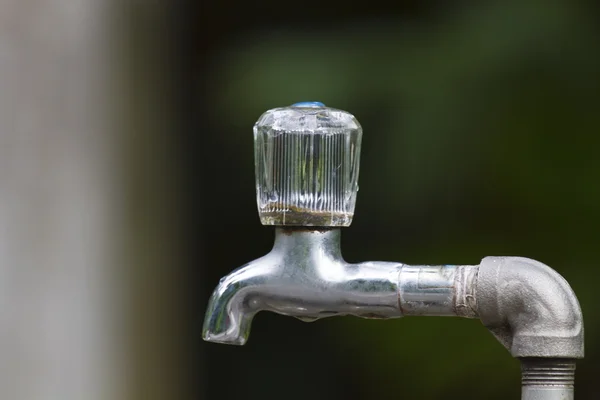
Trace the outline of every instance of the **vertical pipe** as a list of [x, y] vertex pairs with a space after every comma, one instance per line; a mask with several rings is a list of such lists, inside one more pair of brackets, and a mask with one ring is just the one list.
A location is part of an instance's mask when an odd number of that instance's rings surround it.
[[551, 358], [531, 358], [521, 358], [522, 376], [522, 400], [574, 400], [574, 388], [575, 360], [571, 359]]

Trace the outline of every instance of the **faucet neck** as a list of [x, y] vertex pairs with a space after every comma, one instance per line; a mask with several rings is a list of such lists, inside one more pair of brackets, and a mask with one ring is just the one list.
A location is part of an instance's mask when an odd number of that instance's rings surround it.
[[275, 231], [275, 241], [273, 249], [274, 252], [293, 252], [299, 255], [303, 253], [308, 254], [317, 252], [335, 259], [342, 259], [341, 250], [341, 229], [337, 228], [333, 228], [291, 227], [277, 227]]

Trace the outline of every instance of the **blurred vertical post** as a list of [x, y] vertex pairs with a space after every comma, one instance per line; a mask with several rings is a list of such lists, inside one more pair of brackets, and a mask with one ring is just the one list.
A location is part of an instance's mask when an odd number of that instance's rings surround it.
[[126, 343], [129, 360], [126, 391], [127, 399], [152, 400], [199, 398], [192, 394], [191, 385], [195, 370], [191, 365], [196, 349], [190, 339], [189, 290], [194, 285], [190, 282], [187, 253], [188, 195], [183, 173], [186, 160], [185, 138], [193, 113], [188, 110], [194, 106], [186, 98], [187, 91], [194, 90], [185, 67], [186, 51], [182, 36], [186, 24], [179, 17], [181, 1], [162, 2], [156, 1], [125, 2], [112, 0], [111, 39], [115, 81], [112, 106], [117, 123], [115, 139], [118, 150], [118, 174], [121, 187], [120, 245], [123, 267], [118, 275], [125, 285], [124, 300], [125, 318], [122, 322], [128, 333]]
[[125, 358], [118, 345], [119, 293], [117, 289], [115, 233], [117, 228], [115, 214], [119, 191], [118, 173], [114, 168], [115, 133], [107, 130], [106, 95], [108, 46], [106, 2], [90, 0], [6, 0], [0, 6], [0, 399], [19, 399], [103, 400], [117, 397]]
[[0, 3], [0, 399], [38, 400], [177, 399], [188, 398], [187, 371], [182, 367], [185, 324], [182, 303], [181, 199], [181, 185], [174, 123], [173, 88], [169, 79], [167, 40], [170, 25], [163, 2], [133, 2], [82, 0], [10, 0]]

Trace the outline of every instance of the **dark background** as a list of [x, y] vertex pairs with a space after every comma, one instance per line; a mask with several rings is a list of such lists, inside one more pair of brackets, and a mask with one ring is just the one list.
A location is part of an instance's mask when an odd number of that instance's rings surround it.
[[[175, 157], [164, 162], [178, 172], [167, 176], [179, 182], [171, 217], [180, 220], [180, 249], [186, 258], [179, 268], [179, 294], [187, 306], [177, 331], [184, 348], [181, 372], [195, 399], [345, 399], [408, 398], [517, 399], [520, 392], [520, 366], [478, 321], [450, 318], [407, 318], [385, 321], [333, 318], [311, 323], [263, 312], [255, 318], [249, 343], [242, 348], [201, 342], [201, 326], [208, 297], [221, 276], [271, 250], [274, 229], [260, 225], [255, 204], [252, 125], [265, 110], [312, 99], [353, 113], [364, 127], [359, 190], [353, 225], [343, 231], [343, 255], [348, 261], [385, 260], [417, 264], [476, 264], [487, 255], [516, 255], [534, 258], [552, 266], [568, 280], [580, 299], [586, 326], [586, 358], [578, 363], [576, 392], [579, 399], [594, 399], [600, 349], [597, 340], [600, 318], [595, 299], [600, 218], [600, 51], [598, 8], [594, 2], [560, 1], [545, 2], [523, 1], [483, 2], [404, 1], [377, 8], [373, 4], [265, 2], [260, 5], [223, 2], [195, 3], [181, 0], [171, 4], [165, 27], [163, 86], [150, 95], [164, 98], [172, 123], [166, 126]], [[136, 15], [145, 22], [148, 39], [156, 35], [153, 18]]]

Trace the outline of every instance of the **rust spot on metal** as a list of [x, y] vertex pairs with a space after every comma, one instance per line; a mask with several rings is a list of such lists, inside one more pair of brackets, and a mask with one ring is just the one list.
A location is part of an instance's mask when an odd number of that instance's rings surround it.
[[261, 219], [269, 222], [262, 224], [271, 225], [276, 225], [305, 227], [309, 226], [318, 228], [331, 226], [344, 227], [348, 225], [344, 221], [352, 219], [353, 213], [327, 212], [319, 211], [291, 205], [283, 205], [281, 210], [261, 211]]

